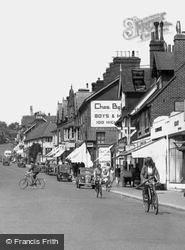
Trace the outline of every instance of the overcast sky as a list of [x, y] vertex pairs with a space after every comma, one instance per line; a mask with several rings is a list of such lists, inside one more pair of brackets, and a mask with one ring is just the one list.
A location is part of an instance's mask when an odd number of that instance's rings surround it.
[[185, 30], [185, 23], [184, 6], [183, 1], [178, 1], [178, 7], [175, 1], [161, 1], [157, 0], [153, 1], [144, 0], [136, 1], [110, 0], [84, 0], [72, 1], [68, 0], [64, 1], [60, 0], [0, 0], [0, 87], [0, 120], [9, 123], [17, 121], [20, 122], [23, 115], [29, 115], [29, 108], [32, 104], [34, 112], [41, 110], [46, 113], [56, 114], [57, 102], [67, 97], [71, 84], [76, 92], [80, 88], [85, 88], [88, 82], [90, 87], [92, 82], [96, 81], [98, 77], [102, 78], [102, 76], [112, 59], [116, 55], [115, 51], [120, 50], [120, 51], [137, 50], [141, 58], [141, 64], [145, 65], [149, 63], [149, 41], [142, 41], [138, 37], [131, 40], [127, 40], [123, 38], [123, 22], [126, 18], [135, 17], [142, 19], [151, 15], [166, 12], [165, 20], [174, 24], [165, 36], [165, 40], [172, 45], [175, 32], [176, 21], [180, 19], [182, 28]]

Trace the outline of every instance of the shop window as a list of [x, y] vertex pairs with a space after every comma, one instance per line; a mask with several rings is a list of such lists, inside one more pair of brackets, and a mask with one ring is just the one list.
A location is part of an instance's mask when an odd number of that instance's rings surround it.
[[96, 134], [96, 138], [97, 144], [105, 144], [105, 132], [97, 132]]

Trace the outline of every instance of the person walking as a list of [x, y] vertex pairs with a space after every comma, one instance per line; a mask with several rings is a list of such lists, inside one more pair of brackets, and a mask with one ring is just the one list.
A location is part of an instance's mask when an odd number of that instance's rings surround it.
[[120, 168], [118, 164], [117, 163], [115, 170], [115, 176], [116, 182], [116, 186], [118, 186], [120, 181]]

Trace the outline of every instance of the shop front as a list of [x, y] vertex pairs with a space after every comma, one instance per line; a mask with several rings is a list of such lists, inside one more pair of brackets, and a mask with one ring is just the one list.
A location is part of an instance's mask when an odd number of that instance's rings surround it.
[[[139, 159], [143, 161], [144, 158], [148, 157], [152, 157], [153, 160], [159, 172], [160, 178], [160, 183], [164, 185], [166, 188], [167, 176], [167, 167], [166, 163], [167, 157], [167, 145], [166, 138], [163, 138], [155, 141], [151, 141], [142, 146], [137, 149], [133, 150], [131, 154], [134, 159]], [[138, 161], [139, 163], [139, 160], [137, 160]]]

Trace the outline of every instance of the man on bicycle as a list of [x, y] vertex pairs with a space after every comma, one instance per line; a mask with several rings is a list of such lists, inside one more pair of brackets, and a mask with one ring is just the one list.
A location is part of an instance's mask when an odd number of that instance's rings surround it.
[[34, 163], [32, 160], [31, 165], [31, 166], [29, 170], [27, 171], [31, 173], [32, 173], [32, 185], [35, 185], [37, 175], [40, 173], [41, 169], [39, 165], [39, 163], [35, 164]]
[[150, 178], [153, 177], [155, 178], [150, 181], [160, 182], [158, 181], [160, 181], [160, 177], [157, 169], [154, 162], [153, 161], [151, 157], [147, 157], [145, 160], [145, 164], [142, 169], [140, 174], [141, 182], [142, 183], [144, 183], [143, 186], [144, 186], [143, 191], [143, 197], [148, 197], [148, 186], [147, 182], [145, 183], [144, 182]]

